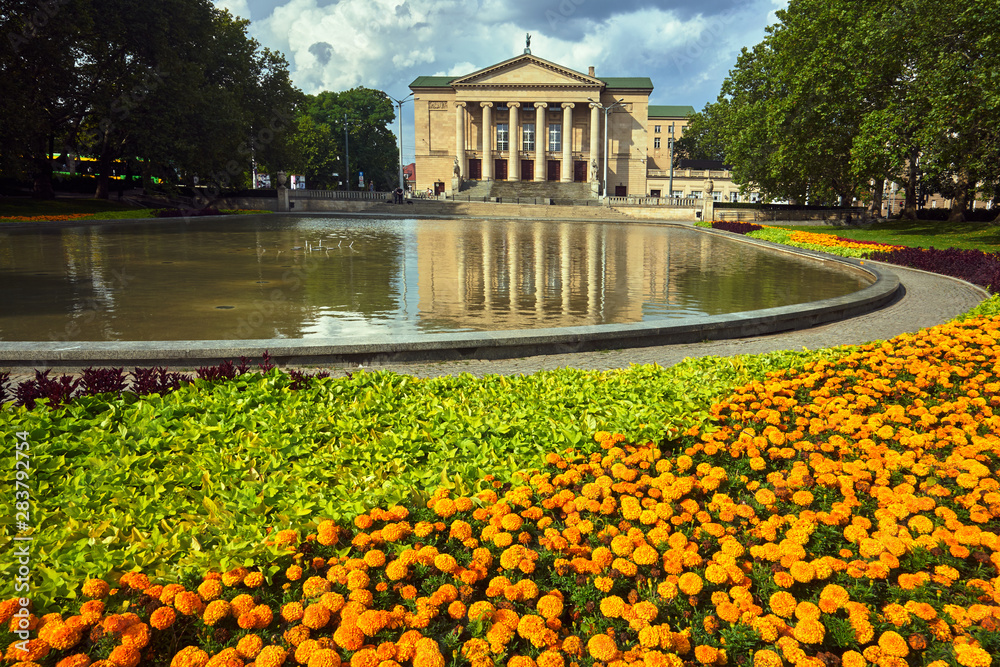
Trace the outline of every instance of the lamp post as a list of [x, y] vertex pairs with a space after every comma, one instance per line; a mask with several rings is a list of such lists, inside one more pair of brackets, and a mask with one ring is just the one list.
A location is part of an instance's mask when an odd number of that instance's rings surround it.
[[673, 198], [673, 189], [674, 167], [673, 159], [674, 145], [674, 125], [672, 122], [669, 128], [669, 136], [668, 140], [669, 152], [669, 161], [670, 165], [669, 170], [669, 197]]
[[608, 154], [608, 115], [615, 108], [624, 106], [623, 99], [616, 100], [615, 102], [607, 106], [588, 97], [589, 101], [595, 104], [597, 108], [603, 111], [605, 117], [604, 126], [604, 170], [602, 190], [603, 198], [606, 203], [608, 195], [607, 190]]
[[402, 123], [402, 104], [415, 94], [411, 92], [409, 95], [401, 99], [397, 99], [391, 96], [385, 95], [397, 105], [399, 125], [399, 186], [400, 190], [404, 190], [403, 173], [403, 146]]
[[345, 179], [346, 189], [350, 191], [350, 181], [349, 156], [348, 128], [347, 119], [347, 113], [344, 113], [344, 120], [345, 142]]

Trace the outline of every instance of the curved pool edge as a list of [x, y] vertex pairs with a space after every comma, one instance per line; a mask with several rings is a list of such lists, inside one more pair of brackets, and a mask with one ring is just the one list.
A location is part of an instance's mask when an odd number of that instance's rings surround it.
[[380, 342], [345, 339], [268, 339], [244, 340], [81, 342], [0, 342], [0, 367], [160, 365], [188, 368], [247, 357], [260, 358], [265, 351], [279, 364], [309, 365], [321, 363], [363, 364], [373, 362], [441, 361], [469, 359], [497, 359], [548, 354], [558, 354], [741, 338], [808, 328], [845, 319], [876, 310], [892, 301], [900, 288], [899, 278], [892, 272], [858, 260], [805, 250], [702, 227], [702, 232], [732, 237], [775, 251], [798, 255], [821, 263], [836, 264], [849, 271], [867, 274], [874, 283], [849, 295], [807, 303], [722, 315], [679, 318], [648, 322], [578, 326], [557, 328], [395, 336]]

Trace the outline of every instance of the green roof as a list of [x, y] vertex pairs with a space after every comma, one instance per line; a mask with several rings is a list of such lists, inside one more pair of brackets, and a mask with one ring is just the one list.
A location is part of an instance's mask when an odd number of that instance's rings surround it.
[[695, 113], [694, 107], [685, 105], [649, 105], [647, 114], [649, 118], [670, 117], [687, 117]]
[[452, 81], [460, 77], [448, 76], [419, 76], [410, 84], [409, 88], [426, 87], [449, 87]]
[[603, 81], [608, 88], [621, 88], [644, 89], [652, 90], [654, 87], [649, 77], [599, 77], [599, 80]]

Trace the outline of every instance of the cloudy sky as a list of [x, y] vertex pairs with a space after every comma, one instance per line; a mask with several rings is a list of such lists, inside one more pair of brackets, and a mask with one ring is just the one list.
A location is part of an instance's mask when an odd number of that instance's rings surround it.
[[[421, 75], [463, 75], [523, 53], [526, 33], [530, 33], [532, 54], [585, 73], [593, 65], [598, 76], [648, 76], [653, 80], [652, 104], [687, 104], [699, 109], [716, 98], [721, 83], [742, 48], [762, 41], [765, 26], [775, 22], [774, 10], [786, 6], [786, 0], [258, 0], [215, 0], [217, 5], [251, 21], [250, 33], [263, 45], [283, 53], [289, 63], [294, 84], [307, 93], [364, 86], [383, 90], [397, 99], [409, 94], [408, 84]], [[413, 162], [413, 115], [408, 104], [403, 109], [404, 161]]]

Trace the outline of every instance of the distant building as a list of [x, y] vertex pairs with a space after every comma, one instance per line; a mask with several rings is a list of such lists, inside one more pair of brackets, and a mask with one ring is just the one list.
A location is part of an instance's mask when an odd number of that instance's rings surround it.
[[[694, 109], [690, 106], [664, 106], [648, 104], [654, 83], [647, 77], [598, 77], [591, 66], [587, 75], [533, 55], [526, 48], [523, 54], [463, 76], [419, 76], [409, 85], [415, 96], [416, 190], [431, 188], [437, 193], [450, 191], [456, 167], [464, 181], [530, 181], [559, 183], [603, 181], [605, 166], [605, 144], [607, 140], [607, 191], [612, 196], [669, 196], [670, 127], [679, 140]], [[714, 199], [732, 201], [738, 190], [725, 168], [674, 168], [674, 196], [699, 196], [708, 177], [714, 179]], [[604, 110], [618, 103], [608, 115]]]
[[403, 167], [403, 171], [404, 177], [406, 182], [412, 186], [416, 179], [416, 163], [409, 163]]

